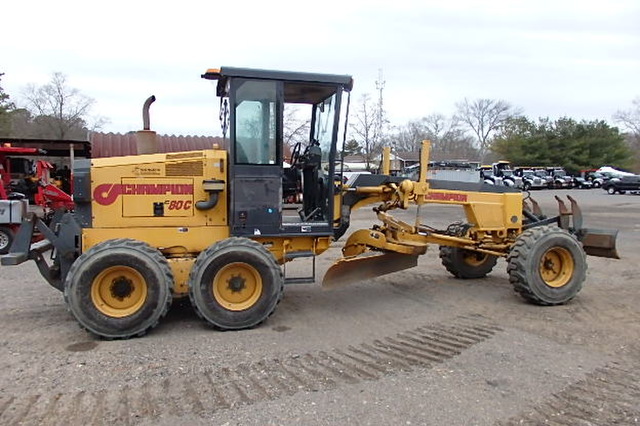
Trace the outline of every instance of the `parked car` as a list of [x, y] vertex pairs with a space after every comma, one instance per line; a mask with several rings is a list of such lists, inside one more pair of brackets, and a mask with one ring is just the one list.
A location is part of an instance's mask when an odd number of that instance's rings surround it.
[[595, 171], [590, 171], [585, 174], [585, 176], [586, 180], [592, 182], [592, 186], [595, 188], [600, 188], [609, 178], [603, 174], [599, 172]]
[[542, 167], [534, 167], [533, 170], [534, 170], [534, 174], [539, 177], [544, 181], [544, 185], [548, 188], [552, 188], [553, 186], [553, 177], [548, 174], [546, 168]]
[[640, 191], [640, 175], [631, 175], [627, 176], [623, 176], [618, 178], [612, 178], [605, 182], [602, 187], [607, 193], [612, 195], [617, 193], [621, 194], [625, 194], [627, 191], [632, 192], [636, 192]]
[[515, 175], [508, 161], [501, 160], [491, 165], [483, 165], [478, 167], [480, 174], [480, 181], [488, 184], [501, 185], [518, 188], [523, 188], [523, 181], [521, 177]]
[[573, 187], [579, 189], [590, 189], [594, 187], [594, 183], [581, 177], [573, 177]]
[[593, 182], [584, 178], [579, 176], [575, 176], [574, 178], [573, 176], [573, 187], [579, 189], [590, 189], [594, 187]]
[[545, 177], [537, 175], [533, 169], [523, 167], [519, 167], [514, 170], [515, 175], [522, 178], [522, 187], [523, 191], [527, 191], [531, 189], [540, 189], [548, 187], [548, 181]]
[[553, 188], [571, 188], [573, 185], [573, 180], [566, 172], [562, 167], [548, 167], [547, 170], [548, 175], [552, 177], [552, 184], [551, 184]]

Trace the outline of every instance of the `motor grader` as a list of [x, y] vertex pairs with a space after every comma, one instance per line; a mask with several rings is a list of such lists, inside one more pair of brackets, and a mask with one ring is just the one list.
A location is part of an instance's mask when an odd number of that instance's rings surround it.
[[[313, 261], [348, 230], [351, 211], [371, 204], [381, 224], [354, 232], [344, 241], [343, 256], [327, 271], [322, 284], [328, 287], [366, 279], [416, 266], [418, 256], [425, 253], [429, 244], [438, 244], [444, 267], [457, 278], [479, 278], [489, 274], [499, 257], [506, 258], [511, 284], [528, 301], [542, 305], [563, 304], [574, 297], [586, 279], [586, 254], [618, 258], [615, 245], [617, 231], [584, 229], [578, 204], [571, 198], [569, 207], [559, 199], [559, 215], [545, 217], [535, 202], [515, 188], [482, 184], [426, 180], [430, 143], [423, 142], [419, 180], [389, 175], [389, 150], [385, 150], [382, 174], [362, 174], [343, 183], [340, 167], [348, 113], [348, 98], [354, 82], [350, 76], [222, 67], [206, 71], [202, 78], [214, 81], [220, 102], [220, 117], [226, 148], [159, 154], [149, 124], [150, 97], [143, 107], [144, 130], [139, 133], [139, 155], [75, 161], [74, 168], [74, 210], [61, 215], [49, 227], [33, 213], [23, 222], [9, 254], [1, 259], [5, 267], [34, 259], [43, 277], [63, 294], [69, 310], [84, 329], [107, 340], [145, 335], [167, 312], [174, 298], [188, 297], [199, 316], [216, 329], [233, 330], [257, 326], [272, 314], [283, 295], [284, 284], [315, 283], [315, 262], [308, 276], [288, 276], [286, 264], [301, 257]], [[307, 142], [296, 145], [285, 163], [284, 110], [293, 105], [311, 121]], [[462, 206], [467, 220], [440, 230], [421, 223], [420, 210], [430, 204], [450, 204]], [[389, 212], [417, 205], [416, 223], [411, 224], [395, 219]], [[302, 192], [298, 197], [283, 197], [284, 182]], [[47, 239], [31, 245], [33, 230], [38, 229]]]

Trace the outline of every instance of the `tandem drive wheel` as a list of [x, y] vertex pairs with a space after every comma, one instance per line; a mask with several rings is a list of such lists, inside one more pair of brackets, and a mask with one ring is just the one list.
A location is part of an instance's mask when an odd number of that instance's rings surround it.
[[68, 308], [84, 329], [106, 339], [125, 338], [144, 335], [147, 331], [156, 326], [159, 321], [167, 312], [171, 303], [171, 291], [173, 284], [173, 276], [167, 261], [159, 251], [140, 241], [129, 239], [115, 239], [99, 243], [84, 253], [73, 263], [65, 282], [64, 295]]
[[577, 239], [566, 231], [554, 225], [537, 227], [526, 230], [518, 238], [507, 258], [510, 281], [518, 293], [528, 301], [540, 305], [556, 305], [565, 303], [572, 299], [580, 290], [586, 278], [587, 263], [585, 253], [581, 244]]
[[200, 254], [196, 260], [189, 278], [189, 293], [191, 302], [199, 316], [218, 329], [227, 330], [250, 328], [262, 322], [272, 314], [283, 293], [284, 280], [281, 269], [272, 254], [258, 242], [245, 238], [232, 237], [214, 244]]

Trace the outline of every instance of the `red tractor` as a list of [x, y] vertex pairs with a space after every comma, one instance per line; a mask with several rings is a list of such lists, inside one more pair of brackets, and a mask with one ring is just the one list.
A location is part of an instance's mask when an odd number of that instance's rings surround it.
[[53, 167], [49, 162], [42, 160], [35, 160], [35, 177], [26, 177], [25, 179], [32, 183], [35, 189], [33, 194], [26, 194], [13, 191], [11, 162], [8, 155], [35, 155], [42, 154], [42, 151], [36, 148], [10, 147], [0, 147], [0, 254], [8, 253], [16, 233], [29, 208], [28, 197], [32, 195], [35, 204], [40, 207], [45, 223], [50, 223], [54, 218], [56, 212], [70, 211], [74, 209], [74, 204], [71, 196], [54, 184], [51, 178], [51, 171]]

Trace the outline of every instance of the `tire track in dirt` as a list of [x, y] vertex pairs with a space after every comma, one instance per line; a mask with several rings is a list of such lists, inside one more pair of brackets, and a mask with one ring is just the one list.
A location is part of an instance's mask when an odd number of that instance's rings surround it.
[[580, 425], [607, 426], [616, 424], [625, 425], [640, 424], [640, 371], [636, 368], [631, 366], [613, 362], [589, 374], [586, 378], [571, 385], [559, 392], [552, 394], [550, 398], [526, 412], [498, 424], [502, 426], [529, 425]]
[[299, 393], [334, 389], [344, 385], [376, 380], [401, 372], [431, 367], [454, 357], [476, 344], [491, 338], [503, 330], [488, 319], [479, 315], [458, 316], [445, 324], [433, 324], [367, 342], [329, 350], [294, 355], [280, 359], [263, 359], [256, 362], [239, 364], [235, 367], [204, 368], [186, 376], [170, 376], [160, 383], [149, 382], [139, 387], [110, 388], [95, 392], [76, 391], [67, 393], [0, 396], [0, 425], [57, 424], [131, 424], [165, 415], [178, 416], [186, 414], [199, 415], [267, 400], [273, 400]]

